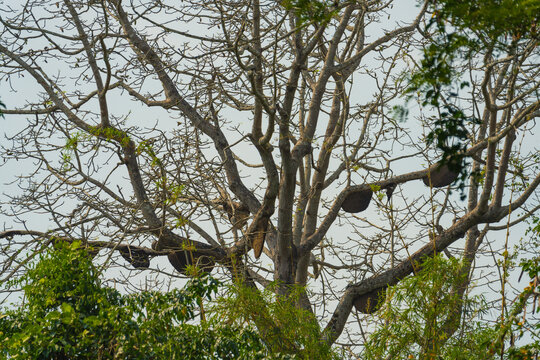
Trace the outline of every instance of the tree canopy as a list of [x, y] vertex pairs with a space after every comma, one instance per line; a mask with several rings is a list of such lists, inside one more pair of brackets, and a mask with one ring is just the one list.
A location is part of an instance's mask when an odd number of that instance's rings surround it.
[[218, 283], [207, 276], [190, 281], [182, 291], [175, 289], [167, 293], [145, 291], [130, 295], [123, 295], [111, 288], [104, 287], [99, 278], [99, 269], [94, 266], [86, 251], [80, 249], [80, 243], [75, 242], [69, 245], [65, 243], [59, 245], [57, 249], [49, 249], [40, 257], [40, 261], [23, 276], [10, 285], [21, 284], [24, 290], [25, 301], [22, 307], [3, 314], [0, 320], [0, 354], [11, 359], [223, 359], [266, 359], [263, 343], [254, 331], [248, 328], [207, 322], [197, 325], [188, 323], [198, 314], [198, 302], [204, 298], [209, 298], [216, 293]]
[[[391, 335], [381, 344], [372, 343], [368, 334], [395, 334], [401, 321], [442, 320], [444, 338], [436, 339], [429, 333], [408, 335], [402, 356], [449, 356], [463, 338], [463, 331], [483, 337], [464, 322], [501, 325], [504, 331], [495, 334], [496, 342], [482, 345], [489, 356], [512, 356], [508, 349], [518, 349], [515, 340], [528, 341], [537, 336], [538, 232], [540, 153], [538, 146], [539, 89], [538, 2], [523, 0], [404, 2], [393, 1], [245, 0], [182, 1], [118, 0], [46, 2], [35, 0], [0, 5], [0, 76], [3, 102], [2, 179], [6, 186], [0, 199], [2, 281], [27, 274], [29, 263], [47, 248], [63, 243], [81, 243], [96, 266], [103, 267], [103, 283], [131, 294], [182, 287], [186, 278], [197, 278], [207, 273], [229, 284], [238, 284], [262, 305], [258, 315], [245, 315], [267, 345], [272, 331], [282, 334], [282, 345], [287, 348], [289, 320], [265, 315], [277, 304], [290, 302], [310, 315], [318, 324], [308, 340], [340, 348], [352, 357], [390, 351], [396, 343]], [[417, 305], [430, 297], [445, 304], [436, 315]], [[425, 287], [425, 298], [414, 297], [410, 289]], [[476, 299], [481, 303], [476, 318], [468, 313]], [[521, 328], [507, 321], [523, 315]], [[423, 268], [431, 269], [438, 277], [427, 279]], [[400, 313], [405, 307], [425, 314]]]

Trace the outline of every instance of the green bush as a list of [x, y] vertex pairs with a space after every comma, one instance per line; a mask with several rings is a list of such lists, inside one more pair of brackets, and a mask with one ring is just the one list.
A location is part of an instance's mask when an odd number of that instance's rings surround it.
[[0, 353], [3, 358], [18, 359], [257, 359], [266, 356], [265, 347], [255, 332], [248, 327], [222, 326], [215, 322], [187, 323], [195, 318], [198, 304], [202, 298], [208, 298], [217, 291], [218, 282], [210, 277], [194, 279], [182, 290], [175, 290], [165, 293], [147, 291], [133, 295], [124, 295], [113, 289], [102, 286], [99, 277], [100, 273], [85, 252], [76, 243], [62, 245], [56, 250], [49, 250], [22, 278], [12, 282], [11, 286], [23, 286], [25, 302], [15, 310], [5, 310], [0, 320]]

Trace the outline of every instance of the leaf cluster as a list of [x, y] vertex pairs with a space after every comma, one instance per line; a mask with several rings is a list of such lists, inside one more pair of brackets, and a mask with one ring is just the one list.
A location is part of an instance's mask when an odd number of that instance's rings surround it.
[[301, 288], [295, 286], [287, 296], [276, 295], [276, 283], [267, 286], [263, 292], [240, 283], [230, 285], [227, 295], [218, 299], [212, 311], [219, 316], [219, 320], [227, 324], [242, 327], [256, 327], [259, 331], [261, 338], [272, 354], [281, 358], [294, 359], [337, 359], [341, 357], [326, 343], [322, 341], [321, 330], [314, 314], [296, 305], [299, 301], [302, 293]]
[[337, 1], [304, 0], [284, 0], [280, 3], [286, 10], [294, 12], [298, 19], [300, 25], [311, 22], [318, 23], [324, 23], [329, 21], [336, 13], [335, 6]]
[[[409, 277], [387, 290], [386, 301], [379, 312], [384, 324], [371, 335], [366, 345], [366, 359], [381, 359], [385, 358], [400, 359], [412, 358], [455, 359], [479, 359], [483, 356], [494, 332], [491, 327], [478, 321], [472, 321], [477, 315], [485, 311], [487, 306], [481, 297], [461, 297], [456, 290], [464, 279], [461, 269], [463, 264], [455, 259], [444, 259], [440, 254], [426, 260], [422, 265], [422, 269], [414, 276]], [[461, 329], [457, 332], [448, 332], [451, 328]]]
[[[466, 113], [459, 104], [459, 93], [469, 86], [468, 81], [463, 81], [460, 65], [471, 61], [474, 56], [480, 52], [488, 54], [501, 50], [507, 52], [522, 37], [537, 37], [537, 25], [540, 12], [540, 6], [537, 1], [516, 0], [465, 1], [455, 0], [444, 0], [431, 3], [432, 18], [428, 21], [425, 31], [430, 34], [430, 43], [424, 48], [422, 61], [419, 67], [409, 78], [409, 85], [406, 91], [409, 101], [412, 96], [417, 96], [422, 104], [436, 111], [437, 115], [431, 119], [433, 127], [426, 139], [427, 145], [433, 145], [442, 152], [441, 164], [447, 164], [453, 172], [460, 173], [459, 186], [463, 199], [466, 176], [466, 160], [464, 156], [469, 136], [467, 129], [472, 125], [480, 123], [480, 119]], [[469, 174], [475, 177], [479, 174]]]
[[436, 40], [425, 48], [420, 68], [409, 78], [409, 85], [406, 91], [409, 100], [414, 95], [418, 96], [423, 106], [427, 106], [437, 110], [437, 116], [432, 119], [433, 130], [426, 136], [427, 145], [435, 145], [442, 153], [442, 164], [447, 164], [451, 170], [462, 174], [462, 181], [465, 177], [462, 171], [465, 166], [465, 160], [463, 154], [467, 147], [467, 141], [469, 133], [467, 129], [472, 124], [479, 123], [479, 119], [469, 116], [455, 104], [459, 91], [469, 86], [468, 82], [459, 80], [459, 75], [455, 66], [455, 61], [459, 58], [465, 58], [469, 56], [470, 51], [475, 46], [474, 41], [460, 34], [440, 32]]
[[26, 301], [17, 309], [5, 310], [0, 319], [0, 357], [15, 359], [115, 359], [119, 358], [140, 359], [245, 359], [264, 358], [266, 350], [257, 333], [248, 328], [241, 328], [234, 326], [223, 326], [218, 323], [189, 323], [196, 318], [198, 305], [203, 298], [208, 299], [217, 292], [218, 282], [208, 276], [191, 280], [183, 290], [173, 290], [167, 293], [148, 291], [133, 295], [124, 295], [113, 289], [102, 286], [99, 279], [100, 271], [95, 267], [87, 254], [77, 243], [57, 245], [57, 250], [47, 251], [36, 265], [27, 272], [22, 278], [12, 282], [11, 286], [22, 285]]
[[533, 0], [475, 0], [471, 1], [451, 0], [437, 0], [436, 7], [435, 17], [440, 24], [448, 20], [453, 26], [459, 29], [468, 29], [474, 32], [478, 37], [488, 41], [502, 37], [510, 36], [516, 38], [526, 36], [535, 38], [538, 34], [538, 22], [540, 18], [540, 2]]
[[[379, 312], [383, 324], [368, 339], [365, 350], [365, 359], [380, 359], [384, 358], [401, 359], [491, 359], [495, 358], [508, 359], [533, 359], [540, 349], [538, 338], [539, 324], [526, 324], [518, 315], [523, 310], [529, 296], [534, 293], [535, 288], [534, 284], [525, 288], [505, 318], [500, 319], [493, 324], [482, 320], [482, 316], [491, 310], [491, 306], [480, 296], [460, 295], [459, 290], [468, 275], [462, 271], [463, 263], [455, 259], [444, 259], [441, 254], [425, 260], [417, 274], [409, 277], [387, 290], [386, 300]], [[538, 262], [534, 260], [522, 263], [524, 270], [535, 276], [539, 274]], [[505, 340], [511, 337], [510, 346], [504, 347]], [[526, 332], [532, 338], [527, 342]], [[536, 336], [530, 329], [536, 329]], [[521, 344], [516, 343], [522, 338]]]

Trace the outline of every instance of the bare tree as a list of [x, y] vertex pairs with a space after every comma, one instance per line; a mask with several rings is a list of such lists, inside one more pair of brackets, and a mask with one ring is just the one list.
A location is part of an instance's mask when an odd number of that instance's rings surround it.
[[[413, 273], [423, 257], [439, 252], [466, 259], [468, 280], [474, 278], [476, 261], [485, 256], [487, 234], [519, 224], [539, 209], [538, 148], [530, 143], [537, 131], [539, 72], [537, 39], [517, 38], [501, 52], [478, 49], [461, 73], [472, 85], [455, 100], [469, 115], [482, 121], [470, 124], [463, 154], [468, 160], [467, 172], [479, 174], [466, 183], [467, 202], [458, 199], [454, 171], [438, 163], [442, 155], [423, 140], [433, 130], [432, 111], [421, 106], [413, 107], [419, 121], [398, 122], [392, 108], [402, 103], [406, 74], [417, 69], [420, 51], [431, 35], [423, 30], [427, 4], [404, 13], [391, 1], [342, 1], [326, 7], [323, 16], [307, 18], [275, 1], [74, 1], [53, 2], [30, 0], [1, 5], [0, 80], [26, 99], [15, 106], [6, 97], [5, 124], [24, 120], [26, 125], [8, 134], [1, 151], [7, 165], [20, 160], [20, 172], [7, 174], [19, 185], [20, 193], [3, 193], [1, 213], [6, 218], [1, 234], [3, 280], [23, 269], [32, 255], [53, 242], [79, 240], [94, 250], [109, 249], [120, 253], [100, 251], [97, 259], [116, 261], [129, 268], [156, 270], [164, 256], [183, 275], [220, 268], [231, 278], [241, 276], [250, 287], [266, 287], [271, 280], [278, 281], [278, 292], [285, 297], [292, 285], [307, 286], [300, 305], [314, 312], [321, 321], [321, 336], [330, 344], [359, 332], [358, 327], [350, 323], [351, 313], [360, 318], [371, 317], [388, 286]], [[47, 226], [34, 223], [39, 214], [46, 214]], [[33, 80], [22, 92], [21, 78]]]

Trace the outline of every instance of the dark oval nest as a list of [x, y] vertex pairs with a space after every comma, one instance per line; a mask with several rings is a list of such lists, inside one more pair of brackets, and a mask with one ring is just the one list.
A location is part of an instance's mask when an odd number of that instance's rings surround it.
[[176, 270], [185, 275], [192, 275], [187, 273], [187, 267], [191, 265], [196, 265], [200, 269], [208, 273], [209, 273], [213, 270], [215, 262], [212, 258], [201, 254], [196, 251], [176, 251], [168, 254], [168, 258], [170, 263]]
[[346, 197], [341, 206], [344, 211], [351, 213], [355, 213], [363, 211], [367, 208], [370, 202], [373, 192], [370, 188], [366, 190], [362, 190], [351, 193]]
[[426, 186], [430, 186], [430, 180], [432, 187], [444, 187], [449, 185], [455, 181], [459, 174], [449, 169], [449, 168], [446, 164], [441, 166], [437, 166], [432, 170], [429, 171], [427, 175], [422, 178], [423, 182]]
[[129, 247], [124, 249], [120, 249], [120, 253], [123, 258], [130, 263], [133, 267], [138, 269], [141, 268], [148, 268], [150, 265], [150, 261], [149, 257], [144, 250], [129, 248]]
[[357, 311], [365, 314], [369, 314], [373, 313], [379, 309], [384, 302], [385, 298], [385, 289], [376, 289], [368, 293], [360, 296], [354, 299], [354, 305]]

